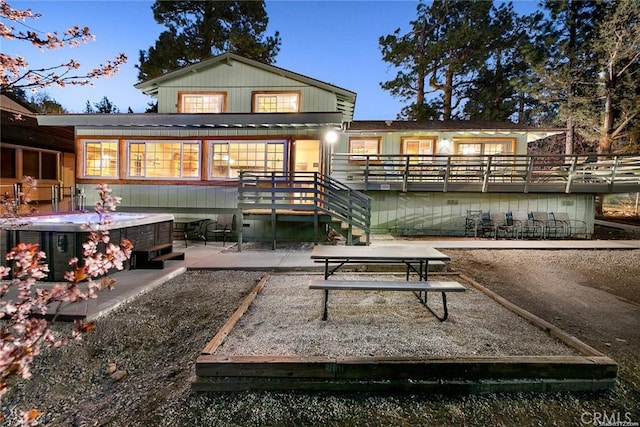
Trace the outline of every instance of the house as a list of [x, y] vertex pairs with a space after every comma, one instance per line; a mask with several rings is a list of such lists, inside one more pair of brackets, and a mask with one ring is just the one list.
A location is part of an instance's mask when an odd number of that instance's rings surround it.
[[527, 157], [527, 144], [562, 133], [564, 129], [542, 129], [511, 124], [458, 121], [443, 122], [353, 121], [356, 98], [355, 92], [277, 67], [226, 53], [134, 86], [158, 100], [158, 114], [82, 114], [38, 116], [38, 123], [47, 126], [74, 126], [77, 161], [76, 182], [91, 197], [90, 187], [105, 182], [123, 199], [122, 211], [169, 212], [180, 218], [236, 214], [236, 229], [240, 240], [317, 239], [327, 225], [346, 224], [349, 243], [355, 231], [433, 234], [464, 234], [466, 212], [472, 210], [562, 211], [593, 226], [594, 193], [600, 191], [628, 191], [634, 180], [620, 187], [607, 180], [593, 181], [594, 175], [576, 177], [584, 169], [578, 156]]
[[69, 209], [70, 194], [59, 192], [63, 188], [70, 188], [75, 185], [75, 159], [74, 132], [73, 127], [39, 126], [35, 114], [31, 109], [4, 93], [0, 97], [1, 122], [0, 141], [0, 196], [15, 197], [15, 185], [21, 183], [23, 176], [30, 176], [38, 180], [38, 187], [34, 194], [29, 194], [39, 210], [49, 211], [53, 192], [61, 193], [55, 196], [65, 198], [60, 200], [62, 208]]

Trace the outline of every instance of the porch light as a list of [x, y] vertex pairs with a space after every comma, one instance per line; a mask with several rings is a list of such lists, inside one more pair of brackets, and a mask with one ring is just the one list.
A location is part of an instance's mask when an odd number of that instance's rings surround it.
[[326, 132], [325, 137], [325, 141], [330, 144], [337, 142], [338, 138], [338, 134], [337, 132], [333, 130], [330, 130]]

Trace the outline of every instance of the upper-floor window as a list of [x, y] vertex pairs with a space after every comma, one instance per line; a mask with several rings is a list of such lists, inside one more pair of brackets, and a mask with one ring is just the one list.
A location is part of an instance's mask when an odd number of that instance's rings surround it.
[[417, 156], [409, 158], [411, 163], [422, 163], [431, 161], [430, 156], [434, 154], [434, 151], [436, 138], [432, 137], [402, 137], [402, 154], [416, 155]]
[[253, 112], [258, 113], [270, 113], [293, 112], [299, 112], [300, 102], [300, 92], [253, 92]]
[[[380, 154], [380, 147], [381, 137], [351, 137], [349, 140], [349, 161], [363, 161], [367, 158], [361, 155], [376, 155]], [[369, 157], [369, 160], [379, 160], [377, 156], [373, 157]]]
[[226, 93], [222, 92], [179, 92], [178, 97], [179, 97], [178, 110], [181, 113], [221, 113], [226, 111]]
[[127, 141], [127, 176], [133, 178], [171, 179], [200, 178], [200, 141]]
[[210, 164], [211, 178], [238, 178], [240, 171], [267, 172], [280, 172], [284, 171], [285, 161], [285, 141], [211, 141], [211, 157]]
[[83, 140], [83, 177], [113, 178], [118, 178], [118, 140]]

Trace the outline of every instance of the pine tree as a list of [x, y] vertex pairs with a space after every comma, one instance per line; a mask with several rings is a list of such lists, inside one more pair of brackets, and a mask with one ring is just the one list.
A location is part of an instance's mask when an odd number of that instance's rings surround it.
[[490, 36], [492, 2], [481, 1], [445, 0], [435, 0], [430, 6], [420, 3], [417, 8], [417, 19], [411, 22], [412, 30], [401, 36], [399, 28], [392, 34], [379, 38], [383, 60], [399, 69], [395, 79], [381, 83], [381, 87], [400, 99], [414, 101], [404, 108], [399, 117], [417, 119], [441, 118], [447, 120], [461, 116], [461, 109], [469, 88], [479, 69], [485, 62], [488, 56], [486, 42]]
[[140, 51], [140, 64], [136, 66], [139, 71], [138, 77], [140, 81], [145, 81], [208, 58], [213, 55], [228, 52], [236, 53], [245, 57], [267, 63], [273, 63], [281, 43], [278, 31], [271, 36], [264, 35], [268, 24], [268, 17], [265, 10], [264, 1], [243, 1], [239, 0], [227, 1], [157, 1], [152, 7], [155, 20], [167, 28], [159, 37], [155, 44], [146, 51]]

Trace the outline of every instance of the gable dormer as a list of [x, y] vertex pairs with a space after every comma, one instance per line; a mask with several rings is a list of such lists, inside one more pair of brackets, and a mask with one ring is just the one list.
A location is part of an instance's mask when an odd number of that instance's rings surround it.
[[341, 112], [344, 122], [352, 122], [356, 96], [354, 92], [275, 66], [262, 63], [231, 53], [225, 53], [201, 62], [135, 85], [142, 92], [156, 98], [158, 102], [158, 113], [281, 113]]

